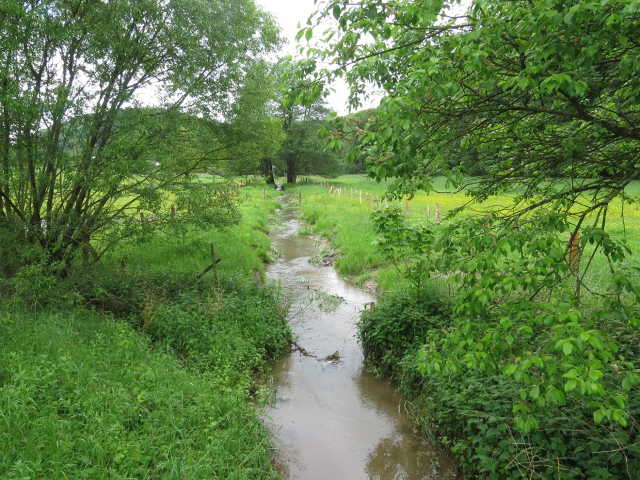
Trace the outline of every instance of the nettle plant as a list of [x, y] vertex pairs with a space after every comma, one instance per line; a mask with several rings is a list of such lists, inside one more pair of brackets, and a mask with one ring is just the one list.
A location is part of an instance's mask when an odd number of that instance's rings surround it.
[[[633, 421], [628, 408], [631, 391], [640, 384], [639, 370], [632, 352], [620, 345], [627, 334], [640, 325], [635, 306], [640, 298], [638, 286], [620, 276], [614, 278], [607, 300], [598, 305], [583, 301], [576, 295], [575, 271], [568, 258], [568, 246], [566, 241], [567, 219], [552, 211], [541, 212], [516, 224], [505, 223], [504, 219], [496, 214], [459, 218], [440, 227], [409, 224], [396, 207], [375, 212], [374, 221], [379, 237], [378, 243], [382, 252], [404, 272], [418, 290], [434, 277], [445, 276], [456, 286], [452, 321], [445, 331], [437, 330], [430, 332], [419, 355], [420, 370], [427, 377], [444, 374], [457, 375], [472, 370], [491, 376], [501, 376], [516, 383], [520, 395], [513, 402], [513, 424], [520, 432], [526, 434], [538, 429], [549, 408], [580, 405], [597, 424], [611, 423], [626, 427]], [[583, 247], [598, 240], [610, 261], [618, 262], [624, 258], [625, 248], [602, 231], [593, 227], [583, 238]]]

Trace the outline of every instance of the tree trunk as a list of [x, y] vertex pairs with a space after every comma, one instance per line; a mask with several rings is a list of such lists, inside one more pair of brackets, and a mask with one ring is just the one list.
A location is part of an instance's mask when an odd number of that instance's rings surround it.
[[262, 162], [263, 174], [265, 178], [266, 183], [269, 185], [275, 185], [275, 180], [273, 174], [273, 168], [272, 161], [270, 158], [266, 158], [262, 160]]
[[295, 184], [297, 179], [296, 168], [296, 160], [294, 155], [291, 155], [287, 157], [287, 183], [291, 184]]

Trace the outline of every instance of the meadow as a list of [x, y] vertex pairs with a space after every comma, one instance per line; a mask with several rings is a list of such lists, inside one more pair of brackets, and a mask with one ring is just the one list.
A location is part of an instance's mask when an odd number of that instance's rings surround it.
[[[131, 241], [117, 247], [99, 266], [83, 269], [81, 265], [65, 280], [54, 279], [35, 266], [0, 284], [5, 300], [0, 307], [0, 477], [9, 479], [44, 478], [89, 478], [94, 479], [161, 478], [278, 479], [271, 462], [273, 454], [270, 436], [260, 420], [260, 406], [268, 396], [255, 382], [269, 361], [289, 349], [290, 333], [285, 320], [286, 311], [277, 290], [262, 285], [261, 277], [269, 256], [268, 220], [277, 205], [275, 192], [256, 187], [241, 189], [241, 223], [224, 230], [191, 227], [177, 232], [154, 233], [142, 241]], [[214, 270], [201, 274], [211, 262], [211, 244], [219, 263]]]
[[[403, 282], [401, 275], [385, 261], [375, 245], [375, 234], [370, 217], [372, 212], [384, 205], [398, 205], [412, 222], [430, 224], [437, 229], [438, 217], [444, 224], [450, 211], [468, 204], [471, 198], [463, 192], [454, 192], [442, 177], [436, 178], [434, 183], [437, 193], [426, 194], [418, 193], [410, 200], [391, 202], [382, 200], [389, 184], [385, 182], [376, 182], [363, 175], [345, 175], [334, 178], [308, 177], [302, 184], [289, 190], [298, 194], [305, 220], [311, 224], [316, 232], [331, 239], [333, 245], [340, 253], [336, 265], [340, 273], [352, 277], [356, 283], [361, 284], [371, 279], [377, 282], [381, 293]], [[614, 237], [625, 240], [633, 252], [640, 251], [640, 203], [623, 206], [620, 201], [614, 201], [608, 219], [607, 228]], [[481, 212], [483, 208], [500, 205], [508, 205], [513, 198], [507, 195], [494, 196], [482, 205], [470, 205], [465, 214], [472, 215]], [[606, 278], [609, 274], [605, 260], [596, 258], [589, 271], [588, 278], [595, 279]], [[628, 187], [627, 194], [631, 197], [640, 198], [640, 180]], [[638, 262], [638, 257], [636, 253], [628, 260]], [[590, 251], [586, 249], [583, 256], [588, 257]], [[446, 288], [441, 282], [436, 280], [436, 284]]]

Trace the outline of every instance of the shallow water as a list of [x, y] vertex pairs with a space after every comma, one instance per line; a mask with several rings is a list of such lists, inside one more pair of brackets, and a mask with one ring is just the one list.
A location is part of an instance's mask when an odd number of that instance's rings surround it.
[[298, 348], [274, 367], [274, 376], [278, 386], [275, 403], [267, 412], [266, 424], [272, 429], [280, 456], [279, 463], [286, 477], [293, 479], [335, 479], [426, 480], [455, 478], [449, 460], [415, 433], [412, 425], [404, 414], [402, 402], [389, 383], [376, 378], [363, 368], [363, 355], [356, 337], [356, 326], [360, 313], [373, 298], [363, 291], [350, 285], [339, 277], [333, 267], [317, 265], [310, 259], [319, 254], [319, 246], [312, 238], [297, 235], [301, 224], [296, 206], [284, 201], [281, 213], [282, 226], [272, 236], [280, 258], [269, 268], [269, 278], [281, 283], [291, 303], [289, 319]]

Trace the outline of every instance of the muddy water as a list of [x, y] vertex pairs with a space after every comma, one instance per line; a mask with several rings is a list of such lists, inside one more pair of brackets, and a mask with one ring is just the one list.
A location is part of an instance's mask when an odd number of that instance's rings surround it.
[[296, 207], [285, 201], [281, 212], [283, 224], [273, 237], [274, 244], [279, 253], [279, 260], [269, 268], [269, 278], [281, 283], [291, 302], [289, 321], [296, 337], [297, 349], [275, 367], [274, 375], [278, 386], [275, 404], [267, 413], [266, 422], [274, 433], [281, 463], [287, 477], [293, 479], [336, 479], [425, 480], [453, 478], [451, 464], [415, 433], [411, 424], [403, 413], [402, 403], [389, 384], [374, 377], [363, 368], [363, 355], [356, 337], [356, 323], [366, 304], [374, 300], [371, 296], [343, 281], [332, 267], [318, 265], [311, 259], [319, 254], [319, 247], [313, 239], [298, 234], [301, 225]]

